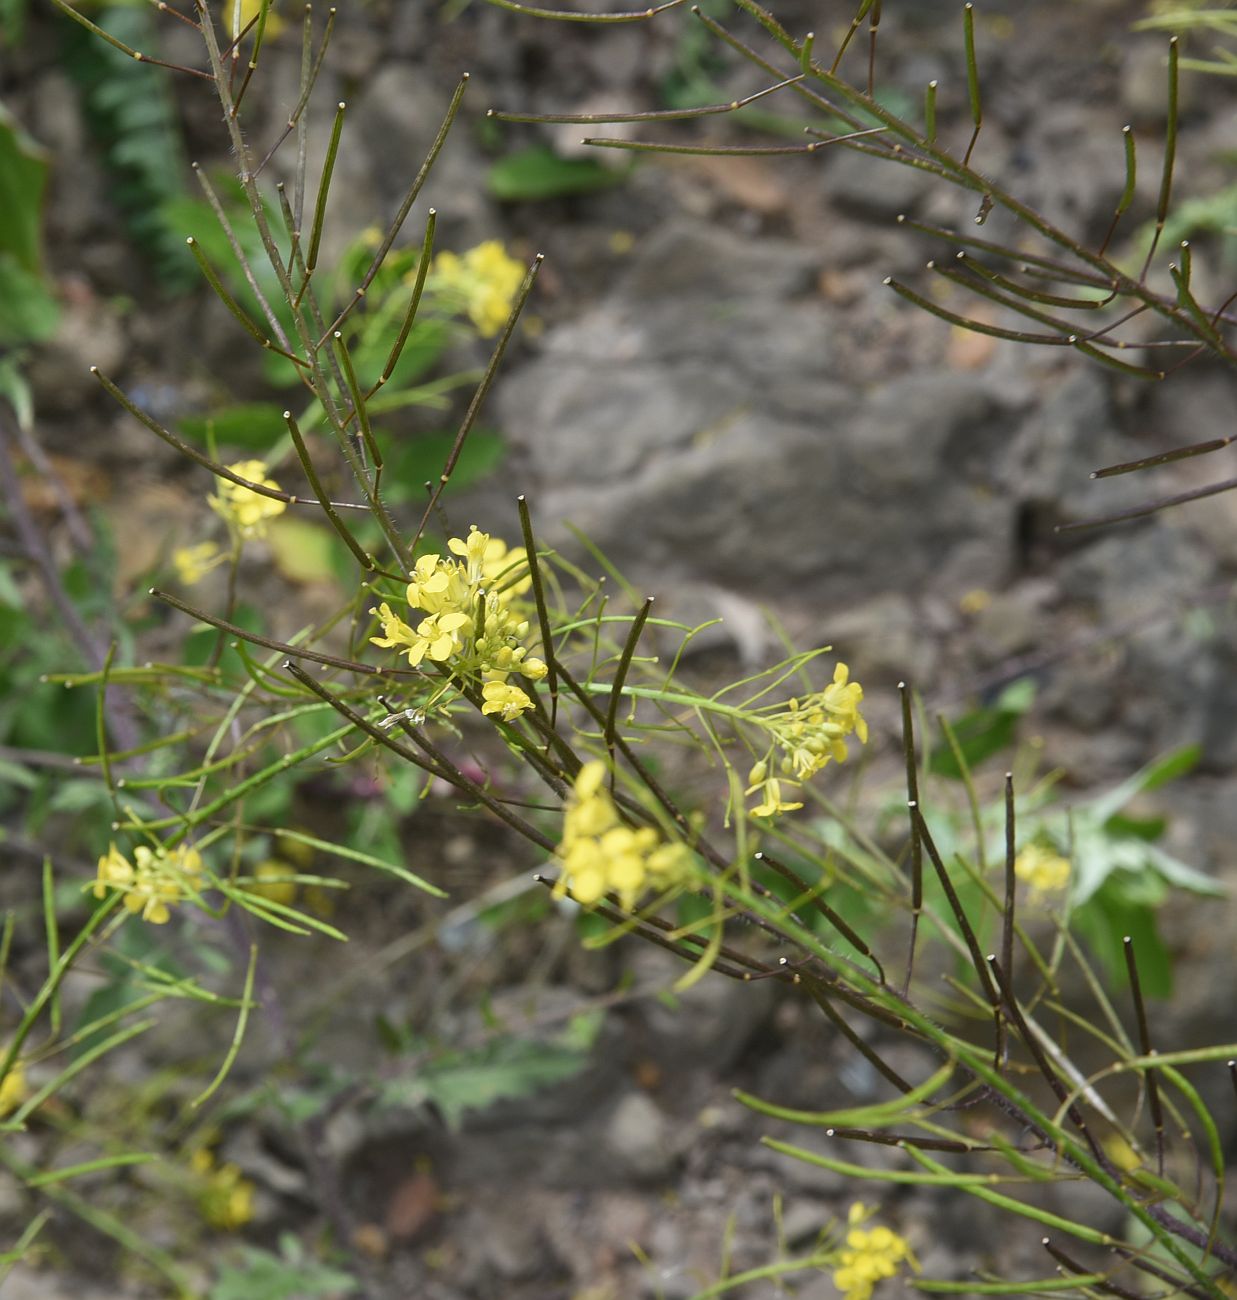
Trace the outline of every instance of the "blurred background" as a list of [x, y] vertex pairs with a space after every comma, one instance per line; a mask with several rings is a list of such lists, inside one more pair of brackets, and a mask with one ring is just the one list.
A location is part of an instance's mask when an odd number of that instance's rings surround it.
[[[451, 527], [516, 535], [514, 494], [527, 493], [543, 536], [579, 557], [578, 528], [669, 618], [725, 621], [696, 640], [687, 666], [705, 680], [764, 665], [781, 653], [770, 614], [797, 645], [829, 643], [864, 684], [874, 738], [855, 804], [878, 811], [897, 788], [899, 680], [913, 682], [930, 717], [969, 718], [987, 739], [973, 752], [981, 779], [999, 781], [1015, 745], [1028, 746], [1079, 802], [1168, 752], [1196, 745], [1194, 769], [1139, 814], [1163, 817], [1160, 846], [1223, 883], [1236, 877], [1237, 643], [1237, 498], [1228, 493], [1124, 524], [1060, 534], [1056, 528], [1231, 476], [1231, 452], [1099, 482], [1091, 471], [1232, 431], [1235, 375], [1206, 357], [1153, 385], [1075, 357], [967, 332], [920, 312], [882, 286], [886, 275], [922, 287], [940, 246], [897, 218], [973, 231], [974, 200], [923, 175], [830, 146], [808, 156], [681, 156], [582, 147], [583, 135], [735, 145], [799, 142], [807, 110], [787, 91], [735, 113], [655, 126], [505, 124], [486, 114], [632, 112], [731, 103], [769, 82], [681, 9], [648, 22], [601, 26], [539, 21], [473, 0], [344, 0], [311, 117], [311, 177], [339, 99], [350, 105], [325, 226], [323, 264], [350, 263], [389, 219], [431, 143], [461, 73], [471, 74], [462, 110], [403, 237], [417, 245], [428, 205], [439, 211], [437, 248], [461, 251], [497, 238], [522, 262], [546, 254], [535, 293], [445, 505]], [[471, 1042], [496, 1006], [511, 1025], [561, 1024], [588, 999], [615, 1003], [571, 1077], [444, 1118], [440, 1100], [332, 1113], [328, 1135], [380, 1294], [438, 1297], [688, 1297], [713, 1275], [729, 1223], [740, 1263], [765, 1260], [775, 1246], [771, 1196], [786, 1195], [785, 1238], [807, 1241], [846, 1198], [836, 1175], [773, 1158], [731, 1088], [806, 1107], [876, 1096], [878, 1083], [770, 988], [704, 981], [685, 1008], [635, 994], [667, 987], [675, 971], [650, 950], [580, 951], [573, 922], [528, 895], [529, 850], [439, 797], [394, 814], [385, 794], [355, 788], [356, 836], [393, 839], [411, 867], [452, 891], [444, 906], [360, 882], [349, 899], [340, 994], [323, 996], [320, 948], [280, 941], [273, 978], [293, 983], [313, 1024], [313, 1058], [382, 1062], [397, 1024], [439, 1044]], [[93, 747], [93, 707], [39, 677], [91, 665], [119, 612], [138, 654], [177, 656], [189, 631], [145, 597], [207, 525], [210, 479], [113, 404], [88, 371], [97, 365], [160, 423], [243, 456], [262, 454], [264, 404], [281, 401], [260, 353], [202, 281], [183, 242], [212, 223], [189, 164], [220, 178], [230, 159], [210, 85], [131, 62], [41, 3], [0, 3], [0, 128], [32, 191], [45, 181], [41, 258], [18, 285], [29, 304], [0, 318], [0, 376], [30, 417], [5, 432], [6, 505], [0, 544], [0, 730], [8, 905], [26, 907], [43, 852], [88, 880], [107, 827], [55, 760]], [[1151, 10], [1130, 0], [990, 0], [976, 16], [986, 117], [974, 164], [1092, 247], [1102, 240], [1125, 179], [1121, 127], [1131, 123], [1142, 148], [1137, 196], [1114, 245], [1121, 261], [1139, 265], [1158, 193], [1165, 96], [1165, 33], [1133, 30]], [[1222, 301], [1237, 268], [1233, 82], [1184, 73], [1175, 210], [1163, 247], [1190, 239], [1200, 299]], [[876, 84], [882, 103], [913, 117], [927, 81], [939, 80], [940, 132], [963, 147], [970, 130], [958, 5], [885, 3]], [[1177, 1000], [1161, 1046], [1216, 1037], [1232, 986], [1231, 907], [1188, 900], [1159, 929]], [[227, 1127], [225, 1153], [258, 1189], [250, 1240], [310, 1232], [313, 1179], [256, 1101]], [[335, 607], [343, 589], [314, 560], [314, 539], [292, 532], [246, 560], [246, 596], [281, 637]], [[396, 506], [418, 513], [471, 389], [386, 415]], [[107, 1248], [61, 1237], [43, 1272], [12, 1275], [5, 1296], [148, 1295]], [[955, 1276], [993, 1251], [973, 1202], [956, 1219], [909, 1189], [897, 1208], [930, 1275]], [[251, 138], [274, 142], [296, 98], [301, 44], [290, 11], [245, 101]], [[131, 46], [197, 65], [196, 33], [145, 5], [91, 5], [89, 15]], [[777, 0], [770, 7], [791, 31], [844, 32], [847, 7]], [[168, 1207], [144, 1205], [141, 1230], [192, 1256], [184, 1225]], [[437, 357], [443, 375], [483, 366], [488, 344], [455, 334]], [[723, 0], [700, 4], [768, 53], [770, 43]], [[20, 1225], [23, 1203], [0, 1197], [0, 1216]], [[863, 78], [866, 35], [843, 66]], [[71, 608], [48, 594], [50, 565]], [[834, 1295], [826, 1277], [795, 1294]], [[270, 176], [290, 176], [287, 145]], [[1231, 1145], [1231, 1101], [1217, 1116]], [[135, 1079], [168, 1062], [136, 1060]]]

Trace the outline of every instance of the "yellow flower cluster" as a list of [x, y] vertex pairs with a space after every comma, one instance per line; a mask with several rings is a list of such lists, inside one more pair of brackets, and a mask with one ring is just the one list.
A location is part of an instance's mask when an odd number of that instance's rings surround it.
[[664, 843], [653, 827], [631, 828], [621, 822], [617, 808], [604, 785], [606, 766], [598, 760], [584, 764], [574, 782], [573, 796], [567, 805], [562, 840], [557, 854], [562, 870], [554, 891], [556, 898], [569, 894], [584, 907], [592, 906], [610, 891], [618, 895], [623, 909], [632, 910], [639, 895], [647, 888], [666, 889], [683, 882], [689, 874], [692, 853], [682, 843]]
[[169, 907], [202, 888], [203, 861], [196, 849], [183, 845], [168, 851], [141, 846], [135, 848], [132, 863], [112, 843], [107, 854], [99, 858], [97, 878], [92, 888], [95, 898], [103, 898], [109, 888], [124, 892], [124, 905], [131, 913], [141, 913], [142, 919], [154, 924], [165, 924], [170, 918]]
[[848, 1300], [870, 1300], [876, 1285], [882, 1280], [895, 1276], [903, 1262], [918, 1267], [906, 1240], [888, 1228], [880, 1227], [865, 1229], [859, 1226], [872, 1212], [859, 1202], [851, 1206], [848, 1218], [850, 1225], [844, 1249], [840, 1252], [839, 1263], [833, 1274], [833, 1285]]
[[[283, 513], [286, 509], [286, 502], [266, 496], [221, 477], [218, 481], [218, 495], [208, 497], [209, 506], [243, 539], [265, 537], [267, 520]], [[233, 464], [227, 467], [235, 474], [248, 481], [273, 490], [280, 490], [280, 485], [267, 477], [267, 466], [263, 461], [256, 459]]]
[[198, 1195], [198, 1204], [204, 1218], [211, 1227], [226, 1231], [235, 1231], [253, 1219], [254, 1184], [243, 1177], [241, 1169], [232, 1162], [217, 1165], [211, 1151], [204, 1147], [194, 1152], [191, 1161], [193, 1169], [203, 1179]]
[[516, 607], [516, 599], [532, 585], [524, 549], [508, 549], [504, 542], [479, 531], [474, 524], [466, 538], [450, 538], [447, 545], [454, 559], [432, 554], [419, 557], [407, 589], [408, 606], [424, 615], [414, 628], [399, 617], [385, 601], [372, 611], [382, 623], [382, 636], [370, 639], [378, 647], [399, 649], [414, 668], [425, 661], [450, 665], [455, 675], [482, 681], [482, 711], [510, 722], [534, 705], [527, 693], [507, 680], [513, 672], [537, 682], [548, 672], [545, 662], [528, 654], [524, 641], [531, 627]]
[[[24, 1067], [20, 1059], [16, 1059], [0, 1083], [0, 1120], [19, 1108], [27, 1099], [29, 1092]], [[0, 1046], [0, 1058], [5, 1054], [6, 1049]]]
[[[817, 773], [832, 760], [843, 762], [847, 755], [846, 738], [853, 733], [862, 744], [868, 740], [868, 725], [858, 709], [864, 697], [862, 687], [850, 679], [847, 664], [837, 663], [832, 683], [823, 690], [800, 700], [792, 698], [780, 712], [761, 716], [759, 720], [769, 733], [771, 742], [768, 754], [754, 765], [749, 773], [747, 795], [759, 793], [760, 801], [752, 811], [753, 815], [765, 817], [803, 807], [802, 803], [783, 798], [783, 785], [792, 790]], [[775, 750], [780, 752], [778, 775], [769, 775]]]
[[172, 561], [180, 581], [187, 586], [194, 585], [202, 580], [209, 572], [226, 559], [216, 543], [209, 541], [176, 549], [172, 555]]
[[460, 255], [450, 252], [442, 252], [434, 259], [433, 270], [438, 287], [458, 299], [480, 335], [486, 339], [497, 335], [509, 317], [516, 294], [525, 276], [524, 266], [507, 253], [501, 241], [489, 240]]
[[1038, 901], [1045, 895], [1058, 893], [1066, 889], [1070, 881], [1071, 868], [1069, 860], [1049, 848], [1033, 842], [1021, 850], [1015, 858], [1014, 869], [1016, 877], [1026, 882], [1030, 888], [1031, 900]]

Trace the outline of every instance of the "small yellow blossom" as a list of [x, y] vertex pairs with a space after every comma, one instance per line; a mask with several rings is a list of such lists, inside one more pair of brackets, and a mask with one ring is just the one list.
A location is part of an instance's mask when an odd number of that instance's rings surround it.
[[[264, 495], [230, 480], [219, 478], [218, 483], [218, 495], [208, 497], [208, 503], [242, 539], [259, 538], [265, 536], [267, 520], [283, 513], [286, 509], [286, 502]], [[248, 481], [273, 490], [280, 490], [280, 485], [267, 477], [267, 467], [263, 461], [255, 459], [228, 465], [231, 472]]]
[[[224, 11], [227, 16], [228, 31], [233, 41], [259, 15], [262, 0], [223, 0]], [[274, 37], [285, 25], [285, 21], [274, 13], [277, 4], [272, 0], [268, 13], [265, 33], [265, 37]]]
[[258, 864], [253, 873], [254, 879], [245, 886], [247, 892], [267, 900], [282, 904], [288, 905], [294, 902], [298, 893], [298, 886], [295, 879], [296, 868], [280, 859], [268, 859]]
[[[767, 774], [767, 764], [762, 760], [753, 766], [749, 775], [749, 785], [745, 793], [750, 795], [760, 791], [761, 801], [752, 811], [752, 815], [760, 817], [773, 816], [781, 812], [797, 810], [803, 807], [802, 801], [788, 801], [782, 798], [782, 781], [778, 778], [770, 778]], [[798, 783], [788, 780], [785, 784], [790, 787], [795, 787]]]
[[485, 682], [482, 691], [483, 699], [482, 714], [499, 714], [502, 720], [509, 722], [515, 720], [522, 713], [533, 708], [533, 701], [524, 691], [517, 687], [500, 681]]
[[422, 555], [416, 562], [412, 577], [407, 587], [406, 596], [409, 606], [430, 613], [455, 611], [471, 613], [473, 601], [467, 573], [461, 566], [436, 554]]
[[606, 768], [599, 760], [586, 763], [577, 775], [565, 815], [562, 840], [557, 853], [562, 870], [554, 891], [557, 898], [569, 893], [583, 907], [591, 907], [610, 892], [617, 894], [623, 907], [630, 911], [645, 888], [667, 889], [685, 881], [691, 866], [691, 853], [682, 843], [664, 843], [653, 827], [630, 828], [621, 821], [618, 810], [604, 784]]
[[494, 589], [504, 602], [527, 592], [532, 584], [525, 548], [509, 548], [504, 541], [481, 532], [472, 524], [466, 539], [452, 538], [448, 540], [448, 550], [466, 561], [468, 581], [490, 589]]
[[[25, 1101], [29, 1094], [29, 1090], [22, 1062], [18, 1059], [14, 1061], [8, 1072], [0, 1083], [0, 1118], [4, 1118], [18, 1109]], [[0, 1056], [4, 1056], [4, 1049], [0, 1049]]]
[[1070, 861], [1052, 849], [1033, 842], [1021, 850], [1015, 859], [1014, 866], [1015, 875], [1029, 885], [1031, 901], [1040, 901], [1044, 896], [1064, 891], [1069, 883], [1071, 871]]
[[525, 276], [525, 269], [521, 263], [509, 255], [500, 241], [489, 240], [469, 250], [461, 256], [451, 252], [440, 253], [434, 260], [433, 269], [438, 287], [460, 302], [462, 310], [467, 314], [482, 337], [489, 338], [498, 334], [508, 319], [515, 298]]
[[859, 712], [859, 706], [863, 699], [863, 688], [856, 682], [849, 681], [849, 670], [846, 664], [840, 662], [836, 665], [833, 681], [821, 694], [821, 703], [826, 711], [831, 714], [847, 735], [853, 731], [862, 744], [868, 740], [868, 725]]
[[978, 614], [988, 608], [992, 603], [992, 593], [979, 587], [968, 591], [960, 599], [958, 603], [959, 609], [964, 613], [970, 615]]
[[416, 643], [416, 633], [392, 611], [388, 603], [384, 602], [377, 608], [369, 611], [378, 616], [382, 625], [383, 636], [370, 638], [372, 644], [385, 648], [402, 648], [409, 649]]
[[420, 621], [415, 632], [392, 612], [385, 602], [372, 612], [379, 616], [383, 626], [383, 636], [371, 638], [372, 643], [385, 648], [400, 648], [406, 655], [411, 666], [416, 667], [426, 658], [436, 662], [443, 662], [462, 649], [461, 637], [470, 624], [468, 616], [460, 612], [446, 612], [431, 615]]
[[871, 1211], [859, 1202], [851, 1206], [848, 1218], [850, 1226], [832, 1279], [835, 1287], [848, 1300], [869, 1300], [878, 1282], [895, 1276], [904, 1262], [914, 1268], [918, 1266], [906, 1240], [891, 1230], [880, 1226], [868, 1229], [858, 1226], [870, 1218]]
[[210, 1149], [203, 1147], [194, 1152], [190, 1162], [194, 1172], [203, 1179], [196, 1198], [203, 1217], [211, 1227], [225, 1231], [235, 1231], [252, 1220], [255, 1188], [252, 1182], [244, 1178], [239, 1166], [229, 1162], [218, 1166]]
[[459, 634], [471, 622], [466, 614], [458, 612], [429, 615], [418, 624], [416, 638], [408, 653], [409, 663], [416, 667], [425, 656], [436, 662], [443, 662], [462, 648]]
[[227, 559], [216, 543], [208, 541], [187, 547], [178, 548], [172, 552], [172, 560], [179, 579], [186, 586], [196, 585], [209, 572]]
[[134, 852], [134, 861], [130, 862], [112, 843], [107, 854], [99, 858], [96, 880], [91, 890], [96, 898], [104, 898], [109, 888], [123, 891], [123, 903], [126, 909], [153, 924], [165, 924], [170, 918], [169, 908], [200, 888], [203, 869], [202, 859], [196, 849], [183, 844], [169, 851], [140, 846]]

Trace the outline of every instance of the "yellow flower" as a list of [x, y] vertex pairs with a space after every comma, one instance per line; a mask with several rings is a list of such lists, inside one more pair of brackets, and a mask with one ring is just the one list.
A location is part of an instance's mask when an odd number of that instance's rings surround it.
[[864, 697], [862, 687], [856, 682], [849, 682], [849, 671], [846, 664], [840, 662], [836, 665], [833, 682], [821, 694], [821, 702], [826, 711], [833, 715], [846, 734], [853, 731], [862, 743], [867, 743], [868, 731], [866, 722], [859, 713], [859, 705]]
[[371, 637], [371, 643], [384, 648], [397, 648], [402, 647], [409, 649], [416, 643], [416, 633], [395, 614], [387, 603], [383, 601], [377, 609], [371, 609], [370, 613], [378, 616], [382, 624], [382, 637]]
[[[259, 538], [265, 536], [267, 520], [283, 513], [286, 509], [286, 502], [264, 495], [230, 480], [220, 478], [218, 482], [218, 495], [208, 497], [208, 503], [242, 539]], [[235, 474], [249, 482], [274, 490], [281, 490], [278, 483], [266, 477], [267, 467], [263, 461], [256, 459], [232, 464], [228, 468]]]
[[421, 556], [416, 562], [413, 576], [407, 587], [407, 600], [410, 607], [420, 609], [427, 613], [458, 612], [470, 613], [474, 600], [465, 573], [458, 565], [435, 554]]
[[442, 662], [461, 649], [460, 633], [471, 622], [466, 614], [458, 611], [431, 615], [418, 624], [416, 638], [407, 653], [410, 664], [416, 666], [426, 657], [436, 662]]
[[108, 853], [98, 859], [97, 878], [92, 891], [95, 898], [105, 898], [108, 888], [129, 889], [134, 879], [134, 868], [112, 843], [109, 847]]
[[[777, 778], [771, 778], [767, 775], [768, 767], [767, 762], [761, 760], [754, 765], [749, 774], [749, 785], [745, 792], [748, 796], [760, 791], [762, 797], [760, 802], [752, 811], [752, 816], [769, 817], [785, 811], [792, 811], [803, 807], [802, 802], [784, 800], [781, 795], [782, 781]], [[796, 782], [787, 782], [791, 786], [795, 786]]]
[[384, 601], [377, 609], [369, 612], [377, 614], [382, 623], [383, 636], [370, 638], [372, 643], [384, 648], [399, 648], [406, 655], [411, 666], [416, 667], [427, 657], [434, 662], [443, 662], [462, 648], [461, 637], [471, 625], [467, 615], [459, 612], [446, 612], [431, 615], [421, 621], [415, 631], [400, 619]]
[[[24, 1067], [19, 1059], [14, 1061], [8, 1072], [0, 1083], [0, 1118], [4, 1118], [18, 1109], [25, 1101], [29, 1093]], [[0, 1049], [0, 1057], [5, 1053]]]
[[466, 539], [452, 538], [448, 541], [449, 551], [465, 560], [468, 580], [487, 589], [496, 588], [501, 599], [506, 601], [527, 591], [531, 586], [531, 575], [528, 569], [526, 551], [522, 548], [509, 549], [504, 541], [479, 531], [475, 525], [471, 525]]
[[517, 687], [498, 681], [491, 681], [484, 684], [482, 690], [483, 701], [482, 713], [486, 715], [499, 714], [503, 721], [513, 721], [526, 711], [532, 709], [533, 701], [524, 691]]
[[451, 252], [440, 253], [435, 259], [433, 269], [438, 287], [460, 302], [462, 310], [469, 316], [480, 335], [487, 338], [497, 335], [509, 317], [516, 294], [524, 279], [525, 267], [508, 254], [500, 241], [492, 240], [478, 245], [461, 256]]
[[[261, 0], [239, 0], [239, 24], [238, 20], [238, 0], [223, 0], [224, 10], [227, 16], [227, 23], [230, 36], [234, 40], [259, 13]], [[273, 37], [285, 26], [285, 22], [273, 12], [276, 7], [275, 0], [272, 0], [268, 14], [265, 32], [265, 37]]]
[[426, 659], [449, 665], [452, 678], [482, 685], [485, 714], [500, 714], [507, 722], [533, 706], [528, 694], [506, 683], [511, 673], [519, 673], [534, 683], [548, 675], [546, 662], [528, 653], [529, 620], [519, 611], [517, 598], [532, 586], [528, 558], [523, 548], [508, 548], [505, 542], [482, 532], [473, 524], [465, 538], [451, 537], [447, 544], [450, 555], [429, 554], [418, 557], [406, 588], [407, 605], [425, 616], [414, 629], [384, 602], [374, 611], [382, 622], [382, 636], [370, 638], [374, 645], [401, 650], [414, 668]]
[[782, 800], [777, 779], [768, 780], [768, 763], [774, 750], [781, 750], [780, 771], [795, 784], [809, 779], [831, 761], [843, 762], [847, 756], [847, 737], [853, 734], [864, 744], [868, 738], [868, 726], [859, 709], [863, 696], [862, 686], [850, 680], [848, 666], [841, 662], [836, 666], [832, 683], [823, 690], [802, 699], [792, 699], [771, 711], [758, 714], [756, 720], [766, 729], [772, 742], [770, 754], [763, 762], [760, 775], [753, 769], [747, 794], [762, 790], [762, 801], [754, 815], [767, 816], [803, 805]]
[[604, 784], [606, 768], [599, 760], [586, 763], [577, 775], [565, 815], [562, 840], [557, 855], [562, 870], [554, 892], [557, 898], [568, 893], [584, 907], [592, 907], [608, 893], [618, 894], [622, 907], [631, 911], [645, 887], [668, 888], [683, 882], [691, 867], [691, 853], [682, 843], [663, 843], [653, 827], [632, 828], [621, 823], [616, 806]]
[[833, 1285], [848, 1300], [869, 1300], [878, 1282], [896, 1275], [902, 1263], [909, 1263], [912, 1268], [919, 1268], [906, 1240], [888, 1228], [880, 1227], [865, 1229], [857, 1226], [868, 1218], [871, 1212], [860, 1203], [852, 1205], [848, 1218], [850, 1225], [844, 1249], [839, 1253], [839, 1265], [833, 1273]]
[[215, 543], [209, 541], [187, 547], [178, 548], [173, 552], [172, 559], [179, 580], [186, 586], [194, 585], [226, 558]]
[[92, 890], [95, 898], [103, 898], [109, 888], [123, 891], [123, 903], [126, 909], [153, 924], [165, 924], [170, 918], [169, 907], [199, 889], [203, 863], [197, 850], [182, 844], [169, 852], [161, 847], [154, 850], [141, 845], [135, 850], [133, 864], [112, 843], [107, 854], [99, 858], [97, 874]]
[[1031, 901], [1040, 901], [1045, 895], [1063, 892], [1069, 884], [1071, 870], [1070, 861], [1054, 851], [1039, 844], [1032, 843], [1021, 850], [1015, 859], [1014, 866], [1015, 875], [1030, 886]]
[[296, 868], [289, 864], [278, 859], [269, 859], [258, 864], [253, 873], [255, 879], [245, 886], [247, 892], [268, 900], [286, 905], [294, 902], [298, 892], [298, 886], [295, 880]]
[[252, 1220], [254, 1213], [253, 1205], [255, 1188], [253, 1183], [244, 1178], [239, 1167], [231, 1162], [216, 1166], [213, 1154], [204, 1147], [194, 1152], [190, 1162], [192, 1168], [203, 1180], [197, 1198], [202, 1215], [210, 1226], [225, 1231], [235, 1231]]

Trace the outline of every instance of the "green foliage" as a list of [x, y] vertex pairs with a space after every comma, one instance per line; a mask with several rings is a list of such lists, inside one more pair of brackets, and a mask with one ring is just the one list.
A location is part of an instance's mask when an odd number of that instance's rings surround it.
[[931, 754], [927, 768], [932, 774], [958, 780], [992, 756], [1008, 750], [1014, 738], [1018, 722], [1034, 704], [1035, 682], [1028, 677], [1007, 685], [993, 703], [979, 707], [961, 716], [950, 725], [951, 743], [940, 744]]
[[24, 35], [28, 0], [0, 0], [0, 48], [15, 48], [21, 45]]
[[[66, 68], [79, 87], [90, 126], [100, 143], [112, 178], [112, 192], [123, 214], [133, 243], [142, 249], [167, 292], [183, 292], [193, 281], [195, 271], [183, 243], [165, 216], [165, 208], [183, 193], [186, 161], [173, 99], [164, 70], [135, 62], [121, 50], [94, 38], [75, 24], [62, 25]], [[150, 9], [112, 3], [96, 15], [97, 24], [115, 38], [136, 49], [151, 48], [154, 36]]]
[[[58, 306], [43, 276], [41, 230], [43, 200], [48, 164], [42, 150], [22, 131], [10, 113], [0, 103], [0, 344], [16, 345], [44, 340], [54, 332], [59, 314]], [[0, 397], [13, 382], [0, 379]]]
[[540, 1039], [514, 1034], [498, 1034], [476, 1049], [423, 1053], [423, 1064], [408, 1077], [393, 1079], [381, 1087], [379, 1104], [406, 1109], [432, 1103], [451, 1130], [458, 1130], [467, 1111], [484, 1109], [500, 1101], [523, 1098], [576, 1075], [584, 1068], [603, 1019], [600, 1013], [593, 1012], [574, 1015], [559, 1034]]
[[[1164, 226], [1161, 238], [1168, 247], [1179, 247], [1182, 241], [1196, 239], [1201, 233], [1221, 236], [1219, 244], [1226, 267], [1230, 270], [1237, 266], [1237, 199], [1237, 182], [1220, 188], [1209, 194], [1185, 200], [1176, 206]], [[1147, 222], [1132, 239], [1131, 262], [1138, 263], [1150, 247], [1155, 234], [1155, 222]]]
[[1205, 0], [1156, 0], [1150, 5], [1151, 13], [1135, 25], [1136, 30], [1155, 30], [1178, 34], [1197, 34], [1200, 38], [1221, 37], [1228, 43], [1208, 45], [1212, 58], [1182, 58], [1182, 69], [1224, 76], [1237, 76], [1237, 53], [1232, 46], [1237, 42], [1237, 15], [1231, 8], [1210, 4]]
[[242, 1247], [240, 1264], [224, 1263], [216, 1281], [208, 1293], [208, 1300], [308, 1300], [312, 1297], [354, 1294], [359, 1288], [357, 1280], [348, 1273], [312, 1258], [294, 1234], [286, 1233], [280, 1237], [279, 1255], [251, 1246]]
[[1068, 850], [1076, 867], [1071, 893], [1071, 924], [1087, 941], [1102, 964], [1109, 983], [1125, 983], [1124, 937], [1132, 936], [1137, 946], [1142, 987], [1148, 996], [1167, 998], [1172, 992], [1172, 961], [1156, 930], [1156, 913], [1175, 889], [1201, 897], [1221, 897], [1225, 892], [1212, 878], [1182, 862], [1155, 843], [1167, 827], [1167, 817], [1133, 819], [1123, 811], [1137, 796], [1154, 790], [1190, 770], [1199, 759], [1197, 747], [1186, 747], [1154, 762], [1112, 790], [1071, 808], [1065, 821], [1045, 817], [1040, 823], [1063, 851]]
[[616, 169], [591, 158], [564, 158], [547, 146], [537, 145], [510, 154], [490, 166], [487, 178], [488, 188], [495, 197], [504, 201], [538, 201], [589, 193], [613, 187], [625, 180], [629, 167]]

